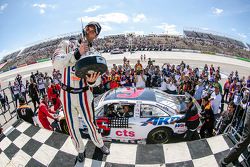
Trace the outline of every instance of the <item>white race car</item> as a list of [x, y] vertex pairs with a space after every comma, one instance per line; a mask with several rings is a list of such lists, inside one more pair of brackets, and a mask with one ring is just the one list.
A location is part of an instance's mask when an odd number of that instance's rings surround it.
[[123, 50], [119, 49], [120, 48], [116, 48], [110, 51], [112, 52], [109, 53], [114, 54], [123, 54]]
[[[118, 89], [111, 90], [101, 95], [95, 99], [95, 110], [96, 122], [102, 134], [104, 140], [108, 141], [117, 140], [121, 142], [142, 143], [167, 143], [173, 134], [183, 134], [186, 130], [185, 123], [180, 123], [170, 124], [170, 122], [183, 116], [181, 113], [186, 110], [185, 96], [190, 96], [189, 94], [181, 95], [170, 95], [157, 89], [146, 88], [142, 89], [134, 88], [116, 88]], [[81, 128], [80, 128], [83, 133], [87, 133], [87, 129], [80, 117]], [[193, 100], [199, 112], [201, 107], [193, 97]]]

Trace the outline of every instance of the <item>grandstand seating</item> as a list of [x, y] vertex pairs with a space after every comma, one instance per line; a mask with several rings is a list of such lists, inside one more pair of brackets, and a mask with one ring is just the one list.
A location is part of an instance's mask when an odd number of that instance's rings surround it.
[[192, 38], [198, 38], [202, 39], [215, 41], [222, 42], [228, 44], [232, 44], [239, 47], [240, 48], [246, 48], [246, 47], [243, 42], [233, 39], [231, 39], [231, 38], [218, 35], [207, 33], [195, 31], [185, 30], [183, 31], [186, 36]]
[[[153, 34], [144, 35], [126, 34], [122, 34], [106, 36], [103, 38], [98, 38], [94, 43], [94, 47], [98, 50], [104, 52], [109, 52], [113, 49], [118, 48], [126, 51], [130, 49], [134, 51], [142, 50], [153, 51], [162, 51], [174, 49], [184, 49], [197, 50], [202, 52], [206, 52], [219, 53], [231, 56], [237, 56], [246, 58], [250, 58], [250, 52], [245, 49], [247, 48], [243, 42], [230, 38], [210, 33], [199, 32], [199, 31], [184, 30], [183, 32], [184, 36], [173, 36], [165, 34], [159, 34], [161, 35]], [[67, 34], [66, 36], [62, 36], [46, 41], [41, 42], [25, 48], [21, 51], [17, 51], [6, 56], [0, 61], [0, 64], [8, 61], [5, 66], [1, 68], [1, 71], [5, 71], [11, 68], [11, 67], [18, 66], [22, 64], [31, 64], [35, 62], [39, 59], [50, 58], [57, 46], [62, 40], [66, 39], [75, 38], [79, 38], [80, 33], [76, 33], [74, 34]], [[129, 45], [129, 40], [132, 36], [132, 46]], [[249, 43], [247, 46], [250, 48]]]

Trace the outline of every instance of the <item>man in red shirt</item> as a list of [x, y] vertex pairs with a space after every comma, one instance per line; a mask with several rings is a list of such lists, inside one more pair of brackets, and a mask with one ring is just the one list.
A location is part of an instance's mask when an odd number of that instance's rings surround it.
[[108, 80], [110, 83], [110, 89], [113, 89], [119, 87], [120, 83], [120, 76], [117, 74], [116, 73], [114, 69], [112, 69], [111, 74], [108, 79]]
[[54, 113], [55, 115], [55, 112], [51, 110], [48, 106], [48, 97], [45, 93], [45, 95], [43, 95], [43, 98], [39, 106], [38, 113], [38, 118], [40, 122], [44, 128], [49, 130], [53, 130], [53, 128], [52, 128], [50, 123], [47, 117], [51, 118], [52, 119], [56, 119], [58, 118], [53, 115]]
[[59, 87], [52, 82], [50, 87], [48, 89], [48, 98], [51, 103], [52, 103], [54, 107], [54, 111], [55, 111], [60, 108], [61, 104], [62, 104], [60, 98], [60, 87]]

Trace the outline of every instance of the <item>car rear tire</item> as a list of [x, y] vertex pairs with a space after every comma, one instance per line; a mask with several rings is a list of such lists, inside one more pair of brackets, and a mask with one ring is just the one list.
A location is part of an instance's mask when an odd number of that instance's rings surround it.
[[171, 129], [164, 127], [159, 127], [157, 128], [156, 128], [149, 132], [147, 139], [147, 143], [150, 144], [164, 144], [169, 142], [170, 141], [170, 137], [172, 133]]

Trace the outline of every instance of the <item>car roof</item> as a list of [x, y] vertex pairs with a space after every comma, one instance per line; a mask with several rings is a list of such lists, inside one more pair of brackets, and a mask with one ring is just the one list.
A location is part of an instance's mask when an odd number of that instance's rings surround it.
[[111, 100], [135, 100], [148, 101], [152, 101], [156, 102], [155, 91], [154, 93], [153, 89], [147, 88], [137, 88], [125, 87], [123, 88], [118, 88], [111, 90], [105, 94], [104, 101]]

